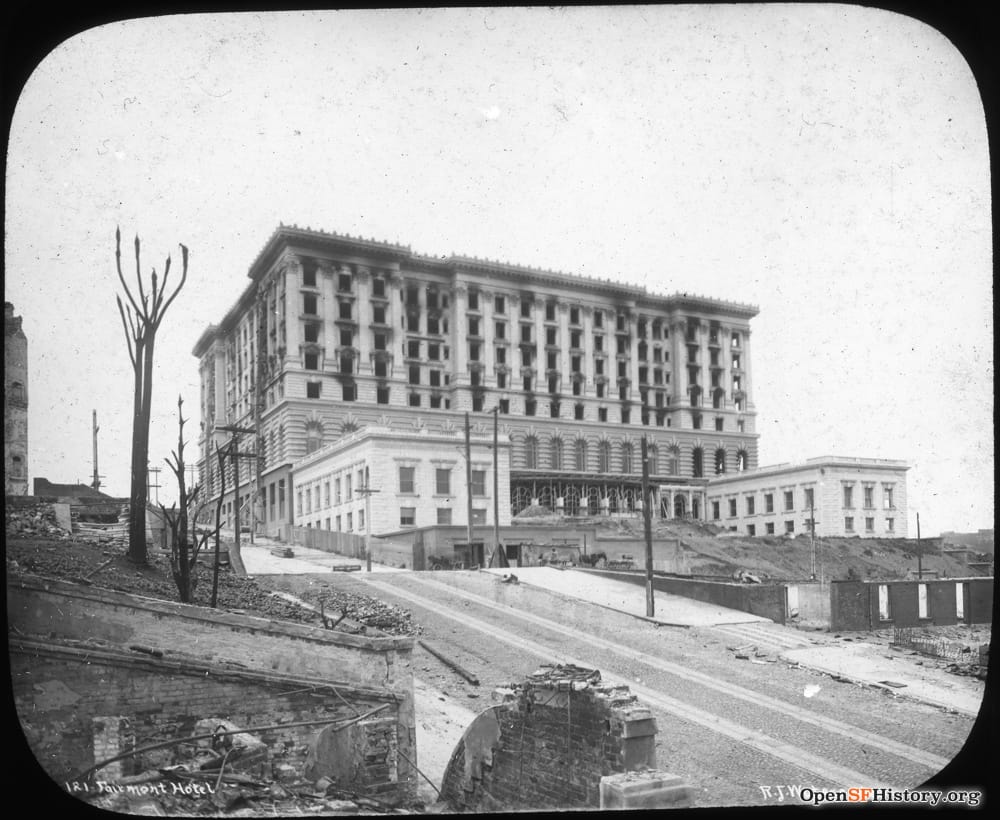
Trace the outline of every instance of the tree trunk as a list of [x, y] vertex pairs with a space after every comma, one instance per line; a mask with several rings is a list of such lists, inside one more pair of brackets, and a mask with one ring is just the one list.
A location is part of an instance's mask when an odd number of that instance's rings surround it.
[[147, 561], [146, 536], [146, 509], [148, 489], [147, 483], [148, 433], [148, 420], [143, 424], [144, 365], [143, 354], [144, 350], [136, 350], [134, 398], [134, 412], [132, 436], [131, 484], [130, 493], [128, 557], [134, 562], [144, 565]]

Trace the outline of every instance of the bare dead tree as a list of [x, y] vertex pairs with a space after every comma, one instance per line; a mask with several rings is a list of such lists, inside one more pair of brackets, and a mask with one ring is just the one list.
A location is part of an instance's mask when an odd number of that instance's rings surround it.
[[[204, 532], [199, 536], [195, 528], [197, 513], [197, 503], [200, 487], [196, 486], [189, 494], [186, 486], [185, 475], [183, 427], [186, 421], [182, 414], [183, 399], [178, 396], [178, 448], [172, 452], [173, 461], [169, 458], [164, 459], [177, 479], [179, 491], [178, 503], [167, 509], [161, 504], [161, 511], [172, 532], [171, 563], [172, 574], [178, 589], [180, 601], [184, 603], [192, 602], [195, 583], [193, 570], [199, 554], [211, 535], [211, 531]], [[189, 519], [191, 523], [190, 533], [188, 526]]]
[[116, 228], [116, 266], [118, 275], [129, 304], [123, 304], [121, 296], [115, 296], [125, 333], [134, 374], [134, 391], [128, 557], [138, 563], [146, 563], [147, 553], [145, 536], [148, 495], [147, 479], [150, 419], [151, 415], [152, 379], [155, 337], [166, 311], [186, 282], [188, 263], [188, 249], [181, 243], [183, 271], [181, 281], [170, 296], [166, 298], [171, 259], [167, 257], [162, 281], [159, 285], [156, 270], [152, 271], [150, 292], [146, 293], [141, 276], [140, 253], [140, 239], [136, 237], [134, 242], [138, 299], [133, 294], [123, 276], [121, 263], [120, 230]]

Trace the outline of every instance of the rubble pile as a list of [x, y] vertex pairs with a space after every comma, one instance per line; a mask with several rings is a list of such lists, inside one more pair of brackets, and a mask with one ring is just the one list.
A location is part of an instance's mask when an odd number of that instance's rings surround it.
[[5, 531], [8, 538], [19, 536], [69, 537], [69, 533], [59, 525], [51, 505], [43, 504], [37, 504], [32, 506], [18, 507], [6, 506]]
[[[124, 548], [78, 538], [55, 540], [54, 539], [9, 540], [6, 552], [8, 572], [21, 572], [97, 586], [175, 602], [179, 597], [168, 560], [151, 552], [146, 565], [136, 565], [129, 561]], [[319, 613], [274, 596], [254, 579], [238, 576], [229, 567], [222, 567], [219, 575], [218, 608], [247, 614], [315, 625], [323, 623]], [[362, 594], [324, 588], [323, 593], [308, 602], [318, 606], [322, 603], [327, 613], [345, 612], [351, 621], [395, 635], [411, 635], [418, 632], [410, 612]], [[211, 555], [203, 557], [194, 569], [194, 604], [208, 606], [211, 600], [212, 578]], [[347, 621], [336, 628], [350, 631]]]
[[118, 510], [117, 521], [111, 522], [99, 520], [107, 516], [89, 514], [85, 509], [75, 506], [71, 508], [73, 534], [79, 539], [102, 545], [127, 549], [128, 543], [129, 505], [122, 505]]

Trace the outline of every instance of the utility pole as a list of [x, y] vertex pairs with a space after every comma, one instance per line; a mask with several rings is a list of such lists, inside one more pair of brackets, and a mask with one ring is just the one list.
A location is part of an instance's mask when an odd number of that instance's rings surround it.
[[371, 495], [380, 491], [370, 488], [370, 474], [367, 465], [365, 468], [365, 486], [355, 490], [355, 493], [364, 495], [365, 499], [365, 544], [366, 572], [372, 572], [371, 542], [372, 522], [370, 509]]
[[470, 562], [472, 555], [473, 529], [472, 514], [473, 510], [472, 503], [472, 478], [470, 417], [468, 411], [465, 414], [465, 449], [467, 488], [467, 538], [470, 555]]
[[646, 617], [653, 617], [655, 613], [653, 586], [653, 567], [650, 490], [649, 481], [649, 466], [647, 437], [643, 435], [641, 442], [642, 476], [642, 497], [645, 539], [646, 575]]
[[243, 457], [256, 458], [256, 453], [240, 453], [238, 445], [239, 434], [255, 432], [254, 428], [246, 428], [233, 425], [219, 425], [215, 429], [232, 433], [228, 448], [232, 459], [234, 476], [234, 529], [236, 554], [239, 555], [241, 534], [240, 519], [240, 506], [239, 459]]
[[98, 469], [98, 436], [99, 428], [97, 424], [96, 408], [93, 411], [93, 478], [91, 486], [95, 491], [99, 490], [101, 484]]
[[814, 501], [813, 494], [810, 492], [810, 533], [812, 556], [812, 578], [815, 579], [817, 570], [816, 563], [815, 527], [814, 510]]
[[918, 579], [922, 580], [922, 555], [920, 529], [920, 520], [919, 513], [916, 514], [917, 532], [917, 546], [918, 568]]
[[[499, 534], [499, 493], [498, 470], [498, 426], [499, 404], [490, 411], [494, 414], [493, 437], [493, 445], [494, 511], [494, 552], [501, 549]], [[507, 565], [505, 561], [503, 565]]]

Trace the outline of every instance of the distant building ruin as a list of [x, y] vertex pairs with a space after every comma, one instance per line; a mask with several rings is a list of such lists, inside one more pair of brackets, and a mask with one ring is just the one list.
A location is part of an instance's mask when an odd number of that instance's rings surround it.
[[28, 388], [27, 340], [22, 328], [22, 317], [15, 315], [12, 303], [5, 302], [5, 357], [4, 422], [5, 495], [28, 495]]

